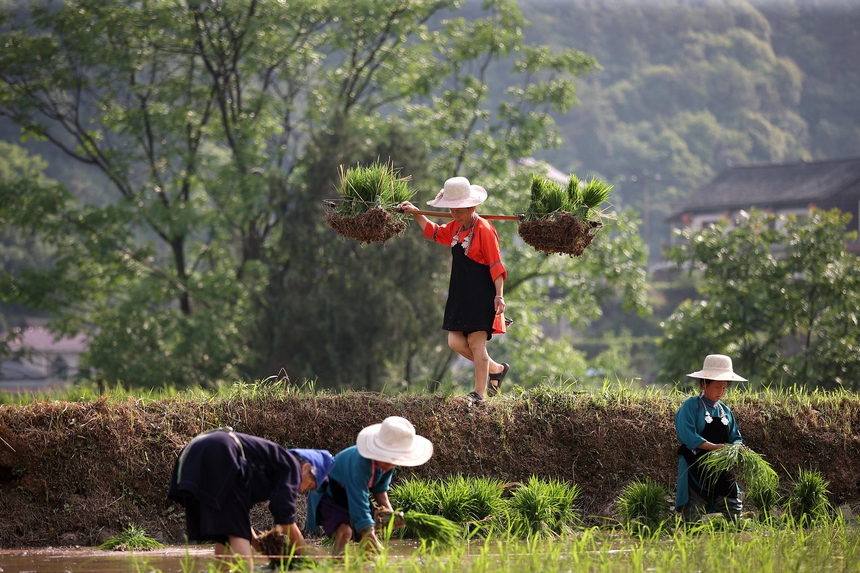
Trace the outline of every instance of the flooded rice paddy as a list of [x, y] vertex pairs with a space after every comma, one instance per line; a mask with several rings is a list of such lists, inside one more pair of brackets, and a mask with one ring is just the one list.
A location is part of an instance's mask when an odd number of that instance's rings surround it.
[[[151, 551], [105, 551], [90, 547], [77, 547], [17, 549], [0, 549], [0, 573], [190, 573], [216, 571], [226, 572], [233, 569], [223, 561], [214, 557], [212, 545], [193, 545], [189, 546], [169, 546]], [[393, 540], [388, 543], [388, 556], [394, 560], [410, 558], [420, 546], [415, 541]], [[254, 560], [256, 570], [267, 570], [267, 559], [257, 555]], [[316, 559], [336, 566], [339, 561], [328, 557], [320, 557]], [[319, 548], [320, 553], [325, 554], [328, 548]]]
[[[356, 551], [340, 559], [322, 557], [313, 559], [314, 570], [329, 573], [364, 573], [388, 571], [403, 573], [575, 573], [583, 572], [628, 573], [660, 572], [747, 573], [751, 571], [773, 573], [824, 571], [860, 571], [860, 531], [857, 527], [831, 523], [808, 529], [761, 529], [754, 531], [700, 531], [691, 533], [682, 529], [647, 538], [605, 531], [589, 530], [554, 539], [518, 540], [476, 539], [439, 550], [424, 550], [414, 541], [390, 540], [383, 554], [367, 559], [359, 559]], [[169, 546], [159, 550], [140, 553], [100, 551], [90, 548], [59, 548], [0, 550], [0, 573], [228, 573], [250, 573], [245, 563], [231, 564], [214, 558], [212, 546]], [[267, 559], [257, 556], [254, 571], [269, 571]], [[329, 548], [319, 547], [318, 551], [325, 555]]]
[[0, 573], [139, 573], [153, 571], [172, 573], [207, 571], [211, 562], [215, 563], [212, 547], [198, 546], [186, 547], [174, 546], [155, 551], [138, 553], [111, 551], [101, 551], [94, 548], [52, 548], [9, 550], [0, 550]]

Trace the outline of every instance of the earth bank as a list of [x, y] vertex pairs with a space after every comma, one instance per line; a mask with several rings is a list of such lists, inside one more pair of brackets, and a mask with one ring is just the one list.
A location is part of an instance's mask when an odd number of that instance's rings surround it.
[[[674, 413], [686, 396], [674, 392], [670, 394], [532, 392], [479, 403], [446, 395], [390, 396], [369, 393], [309, 394], [289, 391], [285, 394], [265, 393], [218, 398], [148, 400], [107, 398], [92, 402], [36, 402], [23, 406], [0, 406], [0, 548], [98, 544], [133, 523], [169, 543], [183, 542], [184, 522], [181, 507], [165, 498], [173, 462], [184, 444], [203, 430], [225, 425], [293, 447], [329, 449], [333, 454], [351, 445], [362, 428], [393, 414], [405, 417], [436, 446], [434, 456], [425, 466], [398, 469], [395, 477], [441, 478], [453, 474], [494, 477], [507, 481], [525, 481], [531, 476], [566, 479], [582, 486], [582, 515], [612, 517], [615, 496], [633, 479], [649, 477], [674, 489], [677, 467]], [[854, 395], [775, 399], [752, 394], [729, 395], [726, 399], [738, 419], [745, 443], [774, 465], [785, 487], [799, 467], [818, 469], [830, 483], [832, 503], [860, 506], [860, 398]], [[252, 519], [259, 530], [270, 528], [268, 511], [258, 506]]]

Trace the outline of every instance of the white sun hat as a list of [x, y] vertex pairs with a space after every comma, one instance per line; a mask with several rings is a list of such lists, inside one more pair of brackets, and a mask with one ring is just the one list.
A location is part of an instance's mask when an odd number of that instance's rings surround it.
[[721, 381], [746, 381], [748, 380], [738, 375], [733, 372], [732, 361], [730, 357], [719, 354], [713, 354], [707, 356], [704, 361], [702, 369], [699, 371], [687, 374], [688, 377]]
[[363, 429], [358, 435], [356, 444], [360, 455], [365, 458], [402, 466], [418, 466], [429, 460], [433, 452], [432, 443], [424, 437], [417, 435], [412, 424], [404, 418], [396, 416], [387, 417], [381, 424], [374, 424]]
[[446, 180], [443, 188], [432, 201], [426, 203], [431, 206], [445, 208], [461, 208], [472, 207], [484, 202], [487, 198], [487, 192], [483, 187], [476, 185], [472, 185], [466, 177], [454, 177]]

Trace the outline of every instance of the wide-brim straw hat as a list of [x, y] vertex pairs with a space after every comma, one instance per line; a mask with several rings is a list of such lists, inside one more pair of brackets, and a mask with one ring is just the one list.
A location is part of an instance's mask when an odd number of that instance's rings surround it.
[[418, 466], [429, 460], [433, 452], [432, 443], [424, 437], [417, 435], [412, 424], [404, 418], [396, 416], [387, 417], [381, 424], [376, 424], [366, 427], [359, 433], [356, 444], [360, 455], [365, 458], [402, 466]]
[[746, 381], [748, 380], [734, 373], [731, 358], [727, 356], [719, 354], [713, 354], [706, 357], [701, 370], [688, 374], [688, 377], [721, 381]]
[[475, 206], [485, 201], [488, 195], [486, 190], [482, 187], [477, 185], [472, 185], [466, 177], [454, 177], [446, 180], [443, 188], [432, 201], [426, 203], [431, 206], [443, 208], [463, 208]]

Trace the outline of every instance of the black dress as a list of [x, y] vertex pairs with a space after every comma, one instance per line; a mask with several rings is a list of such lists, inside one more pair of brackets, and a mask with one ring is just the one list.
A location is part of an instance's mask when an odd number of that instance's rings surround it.
[[460, 331], [468, 333], [478, 331], [486, 331], [489, 339], [494, 331], [495, 309], [494, 300], [496, 289], [488, 266], [474, 261], [467, 256], [461, 243], [452, 246], [452, 267], [442, 329], [448, 331]]

